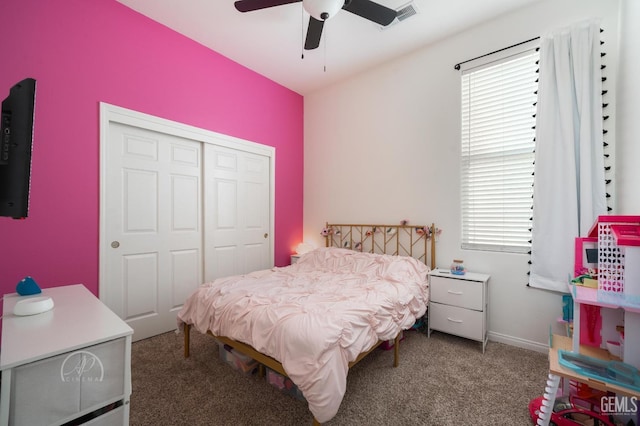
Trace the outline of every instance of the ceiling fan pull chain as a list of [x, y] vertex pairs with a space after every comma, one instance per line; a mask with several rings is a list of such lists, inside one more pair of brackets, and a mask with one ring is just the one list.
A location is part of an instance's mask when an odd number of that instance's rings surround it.
[[304, 15], [304, 8], [301, 3], [301, 52], [301, 59], [304, 59], [304, 50], [305, 36]]
[[327, 52], [328, 33], [328, 28], [327, 28], [324, 33], [324, 72], [326, 73]]

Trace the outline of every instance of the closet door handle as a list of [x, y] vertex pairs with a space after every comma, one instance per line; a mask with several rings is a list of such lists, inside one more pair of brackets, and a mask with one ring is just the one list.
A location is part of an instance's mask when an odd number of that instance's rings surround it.
[[269, 234], [268, 233], [264, 233], [263, 237], [266, 239], [266, 237], [267, 239]]

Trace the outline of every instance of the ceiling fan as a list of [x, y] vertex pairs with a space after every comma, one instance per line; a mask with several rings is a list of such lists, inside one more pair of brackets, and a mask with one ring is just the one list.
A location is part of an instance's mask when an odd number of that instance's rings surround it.
[[308, 26], [304, 48], [306, 50], [312, 50], [319, 46], [325, 21], [333, 17], [341, 9], [345, 10], [383, 26], [389, 25], [396, 17], [396, 11], [369, 0], [237, 0], [235, 4], [236, 9], [241, 12], [248, 12], [302, 1], [304, 9], [311, 15]]

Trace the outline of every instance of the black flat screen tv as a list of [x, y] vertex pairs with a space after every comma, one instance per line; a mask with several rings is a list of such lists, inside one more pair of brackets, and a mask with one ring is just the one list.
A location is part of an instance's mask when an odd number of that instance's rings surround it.
[[10, 88], [9, 95], [2, 101], [0, 144], [0, 216], [21, 219], [28, 217], [31, 168], [36, 81], [31, 78], [26, 78]]

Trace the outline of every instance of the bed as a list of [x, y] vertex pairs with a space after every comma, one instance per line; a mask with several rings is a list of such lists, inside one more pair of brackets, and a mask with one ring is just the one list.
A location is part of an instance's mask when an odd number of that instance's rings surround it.
[[327, 224], [322, 233], [326, 240], [326, 246], [302, 255], [294, 265], [223, 278], [202, 285], [188, 298], [178, 315], [178, 326], [184, 332], [185, 357], [189, 357], [189, 337], [191, 328], [211, 335], [220, 342], [257, 360], [260, 364], [289, 377], [303, 393], [316, 424], [328, 421], [336, 415], [345, 392], [348, 369], [384, 342], [394, 340], [394, 367], [399, 363], [399, 338], [402, 331], [411, 328], [426, 312], [428, 300], [427, 273], [435, 263], [436, 226]]

